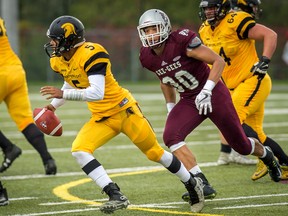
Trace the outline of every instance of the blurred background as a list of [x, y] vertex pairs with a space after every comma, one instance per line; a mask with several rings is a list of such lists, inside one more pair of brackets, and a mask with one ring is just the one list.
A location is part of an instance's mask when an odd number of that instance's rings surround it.
[[[148, 81], [156, 79], [153, 74], [142, 69], [139, 63], [138, 57], [139, 49], [141, 45], [136, 28], [138, 24], [139, 17], [146, 9], [156, 8], [160, 9], [167, 13], [174, 29], [181, 27], [186, 27], [197, 32], [202, 20], [198, 16], [200, 0], [179, 0], [175, 1], [159, 0], [115, 0], [111, 1], [103, 0], [7, 0], [0, 0], [0, 16], [4, 18], [12, 47], [21, 59], [27, 74], [27, 78], [28, 82], [34, 82], [38, 81], [53, 82], [61, 79], [54, 73], [50, 69], [48, 57], [44, 51], [43, 45], [49, 41], [46, 35], [47, 30], [51, 22], [60, 15], [71, 15], [76, 17], [82, 21], [85, 27], [87, 41], [93, 41], [101, 44], [106, 48], [110, 55], [114, 75], [120, 81]], [[269, 0], [262, 0], [261, 8], [263, 9], [262, 17], [257, 22], [271, 28], [278, 33], [278, 40], [277, 49], [271, 62], [269, 72], [274, 80], [288, 80], [288, 65], [283, 61], [282, 56], [285, 44], [288, 39], [288, 0], [282, 0], [273, 1]], [[258, 41], [257, 48], [260, 57], [262, 51], [262, 45]]]

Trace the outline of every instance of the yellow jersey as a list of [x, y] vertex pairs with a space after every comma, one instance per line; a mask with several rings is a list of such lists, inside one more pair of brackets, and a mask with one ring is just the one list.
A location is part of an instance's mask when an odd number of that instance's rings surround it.
[[248, 33], [249, 29], [256, 25], [255, 21], [251, 15], [245, 12], [239, 11], [232, 11], [226, 15], [213, 30], [207, 21], [202, 24], [199, 30], [199, 33], [203, 44], [210, 48], [220, 55], [225, 61], [226, 65], [222, 74], [222, 79], [226, 85], [229, 89], [233, 89], [237, 87], [240, 83], [249, 78], [253, 75], [250, 71], [251, 67], [258, 61], [258, 58], [255, 46], [255, 41], [248, 38]]
[[[21, 61], [20, 60], [11, 47], [7, 36], [7, 32], [4, 24], [4, 20], [0, 18], [0, 45], [1, 43], [0, 50], [0, 67], [4, 67], [6, 65], [15, 65], [19, 64], [22, 65]], [[1, 69], [0, 71], [1, 73]]]
[[99, 101], [87, 102], [89, 110], [92, 112], [93, 116], [99, 119], [111, 116], [116, 113], [124, 109], [126, 109], [128, 104], [136, 103], [134, 99], [129, 91], [121, 87], [115, 79], [112, 73], [111, 68], [111, 63], [109, 59], [109, 55], [107, 51], [100, 44], [88, 42], [86, 42], [78, 48], [71, 59], [67, 61], [62, 57], [52, 57], [50, 60], [51, 68], [57, 73], [61, 74], [66, 82], [70, 84], [73, 88], [82, 89], [89, 87], [89, 83], [88, 76], [90, 75], [101, 74], [105, 76], [105, 92], [104, 99]]

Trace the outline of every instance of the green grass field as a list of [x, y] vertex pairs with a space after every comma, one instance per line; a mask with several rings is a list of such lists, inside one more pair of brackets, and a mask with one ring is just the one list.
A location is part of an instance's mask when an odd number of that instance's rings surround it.
[[[115, 216], [143, 216], [188, 215], [216, 216], [220, 215], [231, 216], [256, 215], [267, 216], [282, 216], [288, 214], [288, 181], [279, 183], [272, 182], [268, 175], [254, 183], [250, 178], [255, 169], [254, 165], [247, 166], [234, 164], [226, 166], [216, 166], [220, 147], [217, 129], [207, 120], [186, 139], [188, 145], [195, 154], [202, 169], [211, 183], [218, 193], [214, 200], [207, 201], [201, 214], [191, 214], [189, 204], [182, 201], [181, 196], [184, 191], [184, 185], [174, 176], [157, 164], [149, 161], [124, 135], [120, 135], [95, 152], [96, 157], [108, 171], [113, 181], [117, 182], [121, 189], [129, 199], [132, 204], [125, 210], [120, 210], [114, 213]], [[101, 193], [101, 189], [84, 174], [70, 153], [70, 146], [78, 131], [90, 115], [84, 102], [68, 102], [56, 111], [62, 122], [64, 131], [61, 137], [45, 136], [49, 148], [58, 165], [58, 172], [56, 176], [45, 176], [43, 166], [40, 157], [17, 130], [7, 113], [4, 103], [0, 106], [1, 130], [16, 144], [24, 150], [22, 154], [7, 171], [0, 175], [0, 179], [8, 191], [10, 202], [8, 206], [0, 207], [0, 215], [21, 216], [60, 215], [78, 216], [91, 215], [105, 215], [99, 211], [98, 206], [107, 200], [107, 196]], [[264, 127], [267, 134], [279, 142], [287, 154], [288, 152], [288, 89], [285, 84], [275, 85], [272, 92], [267, 101]], [[166, 116], [166, 108], [163, 97], [157, 83], [147, 84], [124, 84], [134, 95], [139, 102], [143, 112], [150, 121], [163, 147], [162, 134]], [[30, 97], [33, 108], [45, 106], [48, 102], [39, 93], [40, 85], [30, 85]]]

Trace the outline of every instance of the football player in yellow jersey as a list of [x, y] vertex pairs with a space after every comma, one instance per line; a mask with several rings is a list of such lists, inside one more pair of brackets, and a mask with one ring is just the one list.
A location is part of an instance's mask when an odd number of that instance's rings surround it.
[[[200, 18], [204, 21], [200, 28], [199, 33], [204, 44], [209, 47], [222, 56], [226, 63], [222, 76], [222, 80], [229, 89], [241, 123], [245, 131], [247, 136], [258, 136], [263, 145], [270, 147], [282, 166], [282, 179], [288, 179], [288, 175], [285, 170], [288, 164], [288, 157], [283, 151], [279, 144], [265, 134], [263, 130], [264, 110], [265, 101], [270, 93], [271, 89], [271, 78], [267, 72], [269, 64], [277, 45], [277, 34], [272, 30], [260, 24], [256, 23], [255, 18], [259, 17], [260, 8], [255, 6], [260, 4], [260, 0], [238, 0], [237, 3], [239, 7], [245, 6], [244, 11], [240, 11], [230, 10], [230, 2], [227, 0], [202, 0], [200, 4]], [[225, 161], [231, 150], [223, 136], [221, 138], [221, 152], [220, 159]], [[252, 177], [253, 180], [257, 180], [267, 174], [267, 169], [263, 166], [259, 165], [260, 170], [256, 170]], [[255, 44], [258, 40], [263, 42], [263, 48], [262, 55], [258, 60]]]
[[[46, 175], [56, 174], [57, 168], [54, 160], [48, 151], [47, 148], [43, 133], [38, 129], [34, 122], [31, 109], [25, 72], [22, 65], [21, 61], [11, 48], [8, 38], [6, 29], [4, 24], [4, 20], [0, 18], [0, 94], [0, 103], [4, 101], [7, 107], [9, 113], [14, 122], [30, 144], [37, 150], [41, 157], [44, 165]], [[4, 155], [4, 160], [0, 168], [1, 173], [11, 166], [12, 162], [21, 154], [21, 149], [15, 145], [11, 143], [9, 139], [5, 137], [3, 133], [0, 130], [0, 147], [2, 148]]]
[[71, 152], [82, 169], [109, 197], [109, 201], [100, 206], [100, 210], [105, 213], [112, 213], [116, 210], [126, 208], [129, 204], [129, 200], [120, 190], [117, 184], [112, 181], [102, 165], [93, 155], [94, 151], [122, 132], [146, 155], [149, 160], [160, 163], [179, 178], [184, 184], [192, 200], [190, 204], [192, 213], [201, 211], [204, 206], [204, 198], [202, 181], [197, 177], [192, 176], [180, 161], [173, 155], [162, 148], [157, 141], [156, 136], [148, 121], [143, 115], [135, 99], [127, 89], [122, 88], [114, 78], [111, 69], [111, 65], [108, 52], [99, 43], [85, 42], [84, 31], [84, 27], [81, 21], [74, 17], [70, 16], [62, 16], [55, 19], [51, 24], [47, 32], [47, 36], [52, 40], [44, 46], [50, 58], [50, 64], [52, 69], [64, 77], [64, 83], [61, 89], [51, 86], [43, 86], [40, 91], [42, 95], [47, 95], [47, 99], [53, 99], [50, 104], [45, 107], [53, 112], [67, 100], [80, 101], [86, 101], [92, 117], [83, 125], [72, 145]]

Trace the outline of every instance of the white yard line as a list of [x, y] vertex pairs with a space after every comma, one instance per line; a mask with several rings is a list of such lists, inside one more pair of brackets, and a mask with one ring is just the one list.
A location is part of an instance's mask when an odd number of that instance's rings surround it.
[[[75, 176], [86, 176], [84, 172], [70, 172], [66, 173], [58, 173], [54, 176], [41, 174], [27, 175], [6, 176], [1, 176], [0, 179], [3, 180], [22, 180], [31, 179], [50, 178], [60, 177]], [[143, 167], [136, 167], [126, 168], [108, 169], [106, 170], [108, 174], [119, 173], [127, 172], [140, 171], [147, 170], [162, 169], [164, 170], [163, 166], [145, 166]], [[205, 163], [199, 163], [199, 166], [204, 167], [210, 167], [217, 166], [217, 163], [215, 162], [209, 162]]]
[[49, 212], [35, 213], [23, 214], [9, 215], [12, 216], [34, 216], [49, 215], [49, 216], [58, 214], [75, 213], [79, 212], [94, 211], [99, 210], [99, 208], [87, 208], [83, 209], [79, 209], [69, 210], [57, 211]]
[[221, 210], [232, 209], [237, 209], [252, 208], [266, 207], [269, 206], [288, 206], [288, 202], [280, 202], [282, 203], [277, 203], [261, 204], [246, 205], [238, 206], [234, 206], [218, 207], [213, 209]]

